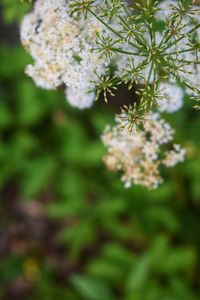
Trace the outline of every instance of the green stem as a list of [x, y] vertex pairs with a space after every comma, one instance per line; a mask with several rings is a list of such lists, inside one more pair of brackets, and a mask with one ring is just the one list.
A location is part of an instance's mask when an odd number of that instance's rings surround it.
[[153, 67], [154, 63], [152, 62], [149, 73], [148, 78], [148, 82], [150, 82], [151, 76], [153, 69]]
[[125, 4], [123, 4], [123, 7], [126, 14], [129, 19], [131, 17], [127, 8]]
[[[173, 31], [168, 28], [166, 32], [166, 36], [165, 34], [161, 42], [158, 47], [160, 48], [165, 42], [165, 44], [168, 43], [169, 40], [173, 37], [174, 37]], [[187, 25], [183, 25], [183, 26], [179, 28], [179, 32], [184, 29]]]
[[[131, 52], [123, 50], [119, 48], [112, 47], [108, 49], [111, 50], [111, 51], [120, 53], [129, 55], [134, 56], [146, 56], [146, 55], [139, 53], [141, 54], [137, 53]], [[92, 48], [92, 50], [96, 50], [100, 51], [102, 49], [100, 48]]]
[[182, 80], [178, 77], [176, 75], [177, 80], [180, 81], [180, 82], [191, 90], [195, 92], [196, 92], [196, 88], [191, 86], [191, 85]]
[[106, 23], [97, 15], [89, 8], [88, 7], [88, 11], [97, 19], [99, 20], [97, 21], [99, 21], [107, 28], [120, 38], [123, 39], [123, 36], [119, 33], [116, 31]]
[[200, 64], [200, 61], [194, 61], [184, 60], [180, 60], [180, 62], [188, 64]]
[[175, 41], [171, 43], [164, 48], [164, 51], [171, 47], [175, 44], [182, 40], [184, 38], [189, 34], [195, 31], [196, 30], [200, 27], [200, 24], [197, 25], [185, 34], [178, 39], [174, 40]]
[[164, 53], [163, 56], [165, 56], [177, 54], [189, 52], [193, 50], [194, 49], [190, 48], [188, 49], [179, 51], [177, 50], [176, 52]]
[[[120, 20], [124, 25], [127, 29], [131, 31], [135, 37], [138, 43], [142, 46], [146, 48], [145, 41], [144, 42], [141, 38], [140, 40], [140, 36], [133, 31], [129, 26], [127, 22], [120, 16], [118, 16]], [[135, 47], [139, 50], [141, 49], [136, 45], [132, 43], [129, 44], [134, 45], [134, 47]]]
[[[124, 37], [118, 32], [110, 26], [105, 22], [97, 15], [89, 8], [88, 7], [88, 11], [101, 23], [108, 29], [121, 39], [124, 40]], [[129, 42], [129, 44], [133, 46], [135, 49], [135, 45], [133, 43]]]
[[140, 53], [136, 53], [123, 50], [122, 50], [118, 48], [112, 48], [113, 51], [125, 54], [135, 56], [147, 56], [145, 55]]

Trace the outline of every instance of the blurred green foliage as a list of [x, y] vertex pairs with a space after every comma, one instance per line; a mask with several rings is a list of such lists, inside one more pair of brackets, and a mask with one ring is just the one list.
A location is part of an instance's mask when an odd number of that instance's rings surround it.
[[4, 20], [7, 24], [8, 23], [15, 21], [20, 21], [23, 16], [31, 9], [31, 2], [34, 2], [31, 0], [1, 0], [0, 3], [1, 4], [3, 5], [4, 9], [4, 15], [3, 13]]
[[[200, 300], [199, 284], [200, 280], [200, 160], [200, 143], [199, 134], [200, 120], [198, 112], [191, 110], [191, 105], [186, 101], [185, 109], [173, 116], [166, 116], [177, 130], [177, 138], [188, 150], [187, 162], [164, 174], [166, 181], [158, 190], [150, 192], [142, 188], [134, 187], [129, 190], [124, 189], [118, 174], [108, 173], [102, 162], [102, 157], [105, 151], [100, 141], [99, 137], [106, 124], [112, 122], [114, 111], [104, 105], [96, 104], [92, 110], [79, 111], [68, 106], [61, 91], [47, 91], [37, 88], [34, 84], [24, 73], [24, 68], [31, 61], [20, 46], [10, 48], [2, 46], [0, 52], [0, 175], [2, 231], [6, 231], [10, 224], [16, 224], [9, 211], [5, 211], [8, 187], [15, 186], [18, 201], [24, 206], [28, 203], [42, 203], [43, 217], [58, 227], [54, 243], [64, 249], [62, 256], [63, 264], [72, 265], [66, 272], [63, 280], [56, 278], [56, 264], [41, 254], [43, 247], [41, 242], [19, 253], [14, 250], [8, 251], [0, 266], [0, 297], [6, 297], [6, 289], [19, 278], [26, 277], [33, 288], [24, 299], [31, 300], [140, 300]], [[4, 1], [10, 4], [10, 8], [5, 10], [6, 18], [10, 20], [18, 13], [19, 7], [24, 11], [27, 7], [11, 1]], [[45, 195], [49, 195], [50, 200], [44, 201]], [[11, 194], [10, 201], [15, 201]]]

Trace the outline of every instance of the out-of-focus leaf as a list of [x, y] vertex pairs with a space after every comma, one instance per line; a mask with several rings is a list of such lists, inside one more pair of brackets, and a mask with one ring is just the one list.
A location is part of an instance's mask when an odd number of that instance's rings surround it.
[[148, 278], [151, 268], [151, 261], [149, 256], [147, 255], [143, 255], [145, 256], [140, 257], [136, 263], [135, 263], [130, 271], [130, 274], [128, 275], [127, 282], [127, 291], [130, 293], [142, 289], [144, 289], [147, 282]]
[[103, 256], [112, 261], [116, 263], [126, 265], [129, 267], [137, 259], [132, 251], [129, 251], [122, 246], [116, 243], [109, 244], [105, 245], [104, 249], [103, 250]]
[[19, 256], [11, 255], [10, 256], [2, 262], [0, 266], [0, 272], [4, 274], [4, 279], [8, 282], [9, 282], [17, 278], [17, 277], [22, 275], [23, 271], [22, 260]]
[[112, 294], [107, 284], [104, 282], [100, 280], [89, 277], [83, 276], [73, 276], [71, 279], [71, 281], [74, 286], [82, 297], [87, 300], [103, 300], [107, 299], [112, 300], [113, 298]]
[[7, 105], [6, 107], [6, 101], [2, 99], [3, 95], [0, 94], [0, 128], [1, 130], [4, 129], [8, 128], [9, 126], [12, 122], [12, 116], [10, 111], [8, 107]]
[[84, 220], [83, 221], [78, 219], [78, 216], [76, 221], [76, 218], [72, 219], [72, 223], [74, 220], [74, 226], [72, 226], [63, 230], [60, 234], [59, 240], [64, 241], [65, 241], [69, 244], [70, 256], [74, 258], [78, 257], [81, 251], [82, 250], [91, 245], [96, 239], [97, 238], [95, 234], [95, 228], [92, 223], [89, 222]]
[[21, 191], [24, 198], [31, 198], [37, 196], [39, 192], [41, 192], [47, 183], [48, 184], [49, 180], [52, 179], [55, 169], [55, 164], [52, 158], [50, 157], [41, 157], [40, 159], [29, 161], [26, 169], [25, 170], [24, 178], [22, 182], [21, 183]]
[[120, 265], [113, 262], [107, 261], [104, 259], [98, 260], [96, 260], [88, 265], [87, 268], [87, 273], [91, 276], [92, 276], [103, 279], [110, 282], [114, 282], [123, 280], [125, 276], [126, 270], [122, 265], [120, 267]]
[[4, 7], [4, 18], [5, 22], [10, 23], [14, 21], [19, 21], [24, 15], [26, 13], [30, 10], [31, 6], [31, 1], [25, 1], [7, 0], [1, 0], [2, 3]]

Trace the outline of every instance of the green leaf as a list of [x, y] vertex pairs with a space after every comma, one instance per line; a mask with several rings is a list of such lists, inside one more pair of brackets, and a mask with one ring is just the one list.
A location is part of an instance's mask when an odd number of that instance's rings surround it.
[[105, 282], [94, 278], [84, 276], [80, 276], [76, 275], [78, 276], [73, 276], [71, 279], [71, 281], [73, 285], [80, 295], [81, 296], [86, 300], [112, 300], [113, 298], [111, 291], [109, 287]]
[[141, 289], [144, 288], [145, 285], [148, 279], [150, 270], [151, 268], [151, 261], [149, 256], [147, 255], [143, 255], [145, 256], [140, 257], [137, 262], [133, 265], [132, 270], [130, 270], [130, 272], [128, 276], [127, 281], [126, 287], [128, 292], [133, 292]]
[[33, 197], [36, 197], [46, 186], [49, 182], [49, 181], [53, 176], [55, 168], [55, 161], [50, 157], [43, 157], [31, 161], [30, 160], [25, 169], [25, 174], [23, 179], [21, 182], [21, 192], [23, 196], [23, 198], [27, 198], [29, 199]]
[[18, 91], [18, 99], [19, 99], [17, 103], [18, 108], [18, 112], [17, 116], [19, 124], [26, 126], [37, 124], [43, 115], [44, 111], [44, 105], [45, 99], [40, 99], [36, 89], [35, 88], [34, 83], [27, 81], [29, 80], [24, 80], [19, 83], [17, 93]]
[[79, 221], [78, 217], [75, 216], [72, 220], [72, 226], [61, 231], [59, 238], [59, 240], [67, 242], [69, 249], [70, 256], [73, 258], [77, 258], [80, 254], [86, 247], [90, 247], [93, 244], [97, 237], [96, 238], [95, 229], [96, 229], [91, 222], [89, 222], [86, 220], [81, 220]]
[[135, 262], [136, 257], [135, 254], [131, 251], [130, 251], [121, 245], [116, 243], [110, 243], [104, 246], [103, 253], [102, 253], [104, 257], [116, 263], [117, 264], [123, 264], [124, 266], [128, 266], [128, 267]]
[[123, 280], [125, 276], [125, 272], [126, 270], [123, 265], [117, 264], [113, 262], [106, 260], [102, 258], [103, 259], [97, 259], [95, 260], [87, 266], [87, 273], [92, 276], [95, 277], [103, 279], [112, 283], [114, 282]]
[[8, 107], [5, 103], [2, 98], [3, 98], [3, 95], [0, 94], [0, 127], [1, 129], [5, 129], [9, 127], [12, 122], [12, 116], [10, 111]]

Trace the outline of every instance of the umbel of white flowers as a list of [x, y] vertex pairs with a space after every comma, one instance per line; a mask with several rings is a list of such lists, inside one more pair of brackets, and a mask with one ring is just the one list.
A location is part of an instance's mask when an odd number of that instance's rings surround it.
[[[141, 99], [140, 104], [144, 113], [156, 107], [162, 111], [174, 112], [182, 106], [183, 93], [178, 85], [184, 87], [186, 92], [198, 98], [200, 79], [199, 56], [199, 11], [194, 7], [185, 7], [181, 4], [185, 1], [164, 1], [158, 5], [156, 1], [145, 1], [141, 7], [138, 3], [131, 11], [124, 1], [118, 0], [95, 1], [88, 0], [84, 1], [52, 0], [37, 0], [33, 12], [25, 17], [21, 26], [21, 39], [23, 44], [35, 61], [35, 65], [29, 65], [26, 71], [28, 75], [32, 77], [38, 86], [49, 89], [54, 89], [60, 86], [65, 86], [68, 101], [74, 106], [81, 108], [87, 108], [91, 106], [95, 98], [103, 91], [106, 99], [107, 93], [112, 95], [120, 82], [126, 83], [130, 89], [134, 83], [141, 87], [137, 89]], [[110, 77], [108, 72], [110, 64], [115, 65], [115, 77]], [[160, 31], [154, 24], [162, 24]], [[87, 13], [87, 19], [80, 12]]]
[[[102, 92], [107, 102], [107, 95], [114, 96], [116, 90], [122, 82], [130, 89], [135, 85], [139, 100], [128, 108], [118, 117], [122, 120], [126, 120], [126, 126], [120, 121], [115, 129], [106, 130], [103, 136], [103, 140], [109, 152], [104, 160], [110, 169], [121, 169], [124, 173], [123, 180], [128, 187], [131, 183], [144, 185], [151, 188], [157, 186], [162, 180], [159, 173], [159, 165], [173, 166], [184, 159], [184, 151], [177, 144], [170, 149], [162, 159], [157, 160], [161, 145], [173, 139], [171, 128], [153, 114], [153, 110], [172, 113], [180, 109], [183, 103], [184, 94], [188, 94], [197, 101], [197, 107], [199, 100], [200, 72], [199, 61], [200, 37], [199, 12], [195, 6], [188, 5], [186, 1], [176, 1], [168, 0], [160, 2], [153, 0], [135, 1], [134, 6], [130, 7], [122, 0], [36, 0], [33, 11], [24, 17], [21, 26], [21, 41], [27, 51], [33, 56], [34, 63], [27, 66], [26, 72], [40, 88], [55, 89], [60, 86], [64, 87], [66, 91], [66, 97], [70, 104], [81, 109], [91, 107], [94, 101]], [[156, 132], [154, 128], [159, 128], [168, 137], [161, 143], [155, 137]], [[142, 130], [136, 133], [132, 130], [137, 124], [142, 125]], [[122, 133], [118, 127], [123, 126]], [[142, 144], [137, 144], [139, 140]]]
[[[164, 165], [167, 167], [172, 167], [180, 162], [184, 161], [185, 154], [185, 150], [181, 148], [179, 144], [171, 144], [173, 139], [174, 131], [167, 122], [160, 118], [159, 114], [150, 113], [148, 117], [144, 122], [143, 129], [137, 131], [131, 132], [126, 125], [126, 115], [122, 114], [116, 118], [117, 125], [112, 128], [109, 125], [105, 130], [102, 136], [102, 140], [104, 144], [108, 149], [108, 152], [104, 158], [105, 163], [110, 171], [123, 171], [122, 180], [127, 188], [134, 184], [141, 185], [151, 189], [157, 188], [162, 181], [162, 178], [159, 171], [160, 165]], [[166, 150], [166, 145], [168, 145], [168, 150]]]
[[93, 86], [91, 82], [94, 70], [100, 74], [103, 74], [107, 65], [106, 59], [100, 58], [98, 54], [90, 49], [94, 46], [96, 34], [104, 30], [102, 24], [92, 16], [86, 21], [81, 15], [77, 20], [71, 17], [68, 12], [67, 1], [63, 0], [38, 0], [35, 4], [34, 11], [26, 16], [21, 25], [21, 37], [22, 43], [26, 49], [31, 55], [35, 61], [34, 65], [28, 65], [26, 69], [26, 73], [35, 80], [36, 85], [48, 89], [55, 89], [60, 86], [65, 85], [66, 89], [67, 98], [71, 105], [78, 107], [81, 109], [90, 107], [94, 100], [95, 96], [94, 92], [89, 92]]

